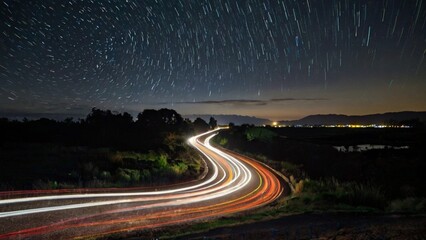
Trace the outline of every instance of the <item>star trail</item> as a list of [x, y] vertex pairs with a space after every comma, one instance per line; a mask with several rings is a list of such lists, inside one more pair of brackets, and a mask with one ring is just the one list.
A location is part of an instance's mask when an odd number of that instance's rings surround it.
[[139, 112], [146, 108], [173, 108], [184, 114], [231, 114], [251, 115], [279, 120], [295, 118], [317, 113], [363, 114], [390, 111], [413, 110], [426, 110], [426, 2], [422, 0], [321, 1], [313, 0], [272, 0], [268, 1], [246, 0], [183, 0], [27, 1], [3, 0], [0, 5], [0, 113], [87, 114], [92, 107], [106, 108], [119, 111]]

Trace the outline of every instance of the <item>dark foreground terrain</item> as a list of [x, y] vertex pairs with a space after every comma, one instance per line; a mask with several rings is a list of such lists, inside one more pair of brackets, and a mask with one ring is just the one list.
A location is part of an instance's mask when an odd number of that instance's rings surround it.
[[183, 236], [179, 239], [426, 239], [426, 216], [392, 215], [350, 214], [341, 214], [325, 213], [323, 214], [303, 214], [283, 217], [278, 219], [258, 222], [229, 227], [223, 227], [200, 233]]
[[[233, 127], [228, 131], [222, 131], [215, 139], [217, 144], [229, 149], [245, 154], [262, 161], [280, 171], [292, 181], [296, 189], [295, 198], [285, 206], [292, 211], [328, 211], [332, 209], [352, 209], [357, 211], [361, 208], [375, 209], [375, 211], [424, 213], [426, 208], [426, 190], [423, 177], [426, 170], [426, 131], [423, 125], [411, 128], [386, 128], [382, 129], [370, 128], [355, 129], [351, 128], [286, 128], [256, 127], [247, 125], [238, 127]], [[375, 149], [366, 149], [365, 146], [376, 147]]]

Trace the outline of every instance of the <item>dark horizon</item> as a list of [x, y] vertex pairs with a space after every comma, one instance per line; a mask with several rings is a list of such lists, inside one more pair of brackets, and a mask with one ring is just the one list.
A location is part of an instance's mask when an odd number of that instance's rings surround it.
[[[265, 118], [261, 118], [254, 116], [231, 114], [182, 114], [182, 117], [190, 119], [192, 121], [199, 117], [207, 121], [211, 117], [216, 118], [220, 124], [227, 124], [231, 122], [238, 124], [251, 124], [258, 125], [271, 124], [274, 122], [285, 124], [324, 124], [330, 122], [330, 119], [341, 119], [341, 116], [345, 118], [344, 122], [348, 124], [355, 123], [351, 120], [372, 117], [379, 120], [370, 123], [377, 124], [384, 122], [382, 121], [399, 120], [412, 120], [417, 119], [421, 121], [425, 120], [426, 111], [401, 111], [399, 112], [387, 112], [357, 115], [351, 115], [335, 113], [323, 114], [312, 114], [296, 119], [291, 119], [273, 120]], [[86, 118], [90, 112], [89, 110], [86, 114], [70, 114], [64, 113], [60, 114], [56, 113], [6, 113], [0, 112], [0, 118], [6, 118], [10, 120], [15, 120], [22, 121], [23, 119], [36, 120], [44, 118], [59, 121], [63, 121], [67, 119], [72, 119], [75, 121]], [[121, 111], [111, 111], [114, 113], [128, 113], [136, 120], [138, 114], [142, 112], [143, 110], [139, 112]], [[397, 116], [398, 119], [392, 119], [392, 117], [387, 117], [387, 115]], [[107, 109], [99, 109], [102, 110], [109, 110]]]

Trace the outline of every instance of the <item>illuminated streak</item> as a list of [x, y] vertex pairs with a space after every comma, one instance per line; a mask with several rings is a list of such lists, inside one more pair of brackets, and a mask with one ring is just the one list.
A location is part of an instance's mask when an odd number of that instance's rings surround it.
[[[0, 200], [0, 205], [26, 203], [27, 207], [31, 201], [52, 201], [66, 199], [73, 199], [73, 201], [93, 201], [74, 204], [53, 206], [30, 209], [26, 209], [0, 213], [0, 219], [7, 219], [18, 215], [35, 214], [52, 211], [61, 211], [65, 219], [58, 222], [6, 233], [0, 232], [0, 238], [7, 238], [15, 236], [19, 238], [59, 232], [71, 236], [78, 237], [78, 228], [84, 229], [86, 235], [88, 228], [92, 233], [85, 237], [96, 236], [125, 231], [146, 229], [180, 223], [252, 209], [272, 202], [282, 194], [283, 190], [277, 172], [271, 173], [271, 169], [261, 163], [245, 158], [234, 153], [227, 153], [211, 146], [209, 142], [217, 129], [188, 139], [188, 143], [202, 153], [209, 163], [208, 170], [212, 172], [211, 177], [191, 186], [181, 187], [177, 185], [172, 189], [165, 189], [160, 191], [119, 193], [96, 193], [43, 196]], [[66, 218], [66, 210], [82, 208], [100, 207], [108, 205], [116, 205], [113, 210], [108, 209], [92, 214], [88, 214], [77, 217]], [[114, 198], [119, 197], [137, 197], [139, 198], [117, 199], [92, 202], [100, 197]], [[137, 206], [125, 207], [118, 204], [129, 203], [138, 204]], [[204, 142], [200, 141], [201, 137], [205, 137]], [[50, 192], [44, 191], [39, 194], [45, 194]], [[27, 195], [32, 191], [25, 191]], [[52, 194], [59, 191], [51, 191]]]
[[[113, 231], [105, 232], [102, 234], [111, 234], [119, 232], [129, 231], [134, 230], [138, 230], [148, 228], [152, 228], [160, 226], [162, 226], [158, 224], [154, 224], [152, 225], [144, 226], [127, 228]], [[241, 207], [239, 208], [231, 208], [232, 210], [225, 213], [229, 213], [236, 212], [246, 209], [250, 209], [248, 208]], [[186, 221], [200, 219], [200, 218], [213, 216], [216, 215], [211, 213], [206, 215], [202, 217], [196, 217], [188, 219], [186, 219]], [[282, 191], [282, 188], [272, 199], [271, 201], [274, 200], [281, 195]], [[171, 221], [167, 222], [167, 225], [172, 224], [183, 222], [183, 221], [176, 220], [178, 221]], [[247, 197], [247, 196], [251, 194], [251, 193], [238, 199], [232, 200], [229, 202], [234, 202]], [[100, 235], [93, 235], [89, 236], [85, 236], [87, 237], [91, 237], [98, 236]], [[254, 192], [261, 187], [261, 182], [258, 187]], [[223, 203], [218, 205], [220, 205], [227, 204], [227, 202]], [[268, 203], [269, 202], [264, 202], [264, 204]], [[224, 213], [226, 212], [222, 212], [222, 214]]]
[[[260, 181], [259, 184], [256, 189], [255, 189], [251, 192], [239, 198], [228, 201], [229, 202], [220, 203], [209, 206], [197, 208], [196, 210], [191, 209], [184, 211], [178, 213], [177, 215], [182, 215], [188, 212], [192, 214], [195, 212], [202, 212], [207, 210], [210, 211], [220, 209], [221, 205], [226, 205], [240, 200], [243, 199], [244, 201], [237, 204], [239, 204], [247, 202], [252, 199], [247, 199], [245, 200], [244, 199], [249, 196], [258, 191], [262, 186], [262, 181]], [[66, 228], [70, 228], [83, 227], [99, 225], [113, 224], [126, 222], [131, 221], [146, 220], [152, 218], [158, 218], [160, 214], [159, 214], [148, 217], [144, 216], [143, 217], [139, 217], [128, 219], [122, 219], [109, 221], [99, 222], [88, 223], [72, 224], [66, 226]], [[74, 219], [74, 221], [79, 221], [83, 219], [81, 219]], [[52, 225], [47, 227], [46, 228], [54, 227]], [[259, 176], [260, 177], [260, 173], [257, 173]], [[264, 186], [265, 189], [268, 186]], [[61, 227], [65, 229], [65, 226]], [[58, 231], [58, 228], [54, 229]], [[165, 217], [169, 217], [171, 216], [167, 216]], [[21, 232], [21, 234], [23, 233], [25, 232]]]

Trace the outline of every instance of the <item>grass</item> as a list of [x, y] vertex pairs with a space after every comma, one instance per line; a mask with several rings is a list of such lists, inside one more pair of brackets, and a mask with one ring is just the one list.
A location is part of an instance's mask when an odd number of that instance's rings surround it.
[[245, 133], [246, 139], [249, 141], [258, 140], [264, 142], [271, 142], [273, 138], [277, 136], [278, 135], [274, 132], [266, 128], [260, 127], [254, 127], [246, 130]]
[[391, 201], [387, 209], [390, 212], [405, 212], [414, 213], [425, 212], [426, 210], [426, 199], [422, 198], [407, 197], [409, 198], [399, 199], [398, 199]]
[[[379, 212], [383, 213], [387, 211], [389, 203], [384, 192], [378, 187], [371, 184], [364, 184], [352, 182], [340, 182], [334, 179], [330, 179], [318, 181], [306, 179], [297, 183], [295, 189], [300, 189], [293, 193], [292, 197], [280, 202], [280, 210], [285, 213], [327, 212]], [[303, 186], [297, 186], [301, 184]]]

